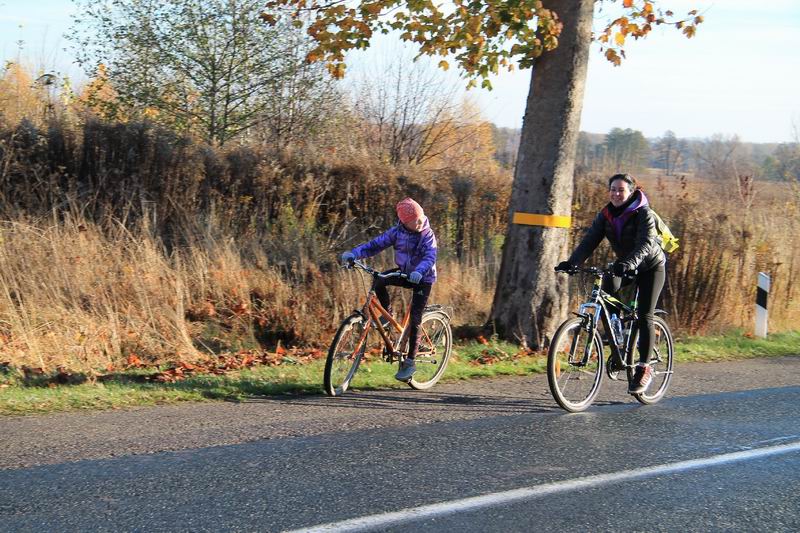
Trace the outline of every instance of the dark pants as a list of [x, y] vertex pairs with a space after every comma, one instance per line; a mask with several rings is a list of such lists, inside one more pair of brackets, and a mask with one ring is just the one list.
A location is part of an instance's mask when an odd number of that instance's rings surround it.
[[[416, 355], [419, 343], [419, 326], [422, 320], [422, 316], [430, 295], [432, 284], [428, 283], [413, 284], [404, 279], [398, 277], [386, 279], [376, 278], [374, 284], [375, 292], [378, 299], [381, 304], [386, 310], [391, 312], [390, 299], [386, 286], [399, 286], [405, 288], [412, 289], [412, 294], [409, 325], [409, 348], [407, 357], [413, 359]], [[396, 271], [400, 269], [394, 269], [387, 272]]]
[[[651, 270], [639, 273], [635, 279], [639, 292], [637, 308], [638, 315], [639, 345], [639, 362], [648, 363], [652, 355], [655, 339], [654, 320], [656, 305], [666, 280], [666, 265], [662, 263]], [[635, 281], [614, 276], [613, 278], [605, 278], [602, 289], [612, 294], [617, 292], [622, 287]]]

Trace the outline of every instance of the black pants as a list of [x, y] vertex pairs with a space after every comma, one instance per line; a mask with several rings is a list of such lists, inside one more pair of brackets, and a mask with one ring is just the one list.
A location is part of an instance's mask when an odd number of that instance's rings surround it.
[[[381, 304], [386, 310], [391, 312], [390, 299], [386, 286], [399, 286], [405, 288], [412, 289], [412, 294], [409, 325], [409, 348], [407, 357], [413, 359], [416, 355], [419, 344], [419, 328], [424, 310], [429, 298], [432, 287], [432, 284], [428, 283], [413, 284], [406, 280], [398, 277], [385, 279], [376, 278], [374, 284], [375, 292], [378, 299]], [[400, 269], [394, 269], [386, 272], [398, 271]]]
[[[655, 338], [655, 333], [653, 320], [657, 303], [666, 279], [666, 265], [663, 263], [650, 270], [639, 273], [635, 279], [639, 292], [637, 308], [638, 315], [639, 345], [639, 361], [646, 364], [652, 356]], [[602, 289], [610, 293], [615, 293], [623, 286], [628, 285], [635, 280], [624, 279], [615, 276], [611, 278], [605, 278]]]

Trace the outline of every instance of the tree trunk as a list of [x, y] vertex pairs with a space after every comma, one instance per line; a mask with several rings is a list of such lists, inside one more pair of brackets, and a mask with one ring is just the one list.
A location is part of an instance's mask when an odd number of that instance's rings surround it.
[[545, 2], [545, 7], [556, 11], [564, 25], [557, 48], [542, 55], [535, 63], [522, 130], [509, 210], [509, 224], [504, 243], [502, 261], [490, 319], [490, 323], [501, 337], [522, 342], [535, 350], [547, 346], [554, 331], [567, 312], [568, 299], [566, 278], [556, 278], [553, 267], [568, 256], [568, 229], [514, 224], [511, 220], [515, 212], [571, 216], [575, 159], [591, 38], [594, 0], [555, 0]]

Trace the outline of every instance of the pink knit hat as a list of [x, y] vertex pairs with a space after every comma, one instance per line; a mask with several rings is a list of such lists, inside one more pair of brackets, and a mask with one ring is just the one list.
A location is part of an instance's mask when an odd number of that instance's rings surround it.
[[406, 198], [397, 203], [396, 209], [398, 217], [402, 223], [409, 223], [414, 221], [423, 216], [424, 216], [424, 212], [421, 206], [417, 202], [410, 198]]

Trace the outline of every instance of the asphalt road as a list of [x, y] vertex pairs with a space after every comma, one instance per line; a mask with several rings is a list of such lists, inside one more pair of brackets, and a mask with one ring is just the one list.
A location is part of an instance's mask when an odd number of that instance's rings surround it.
[[444, 384], [426, 392], [404, 391], [357, 392], [344, 398], [294, 397], [255, 400], [242, 404], [202, 404], [95, 413], [0, 419], [0, 531], [280, 531], [363, 518], [367, 530], [408, 531], [524, 531], [649, 530], [677, 531], [746, 530], [795, 531], [800, 529], [800, 493], [796, 489], [800, 473], [800, 357], [679, 366], [669, 398], [655, 406], [641, 407], [621, 392], [624, 385], [609, 383], [599, 404], [586, 413], [566, 414], [556, 408], [541, 376]]

